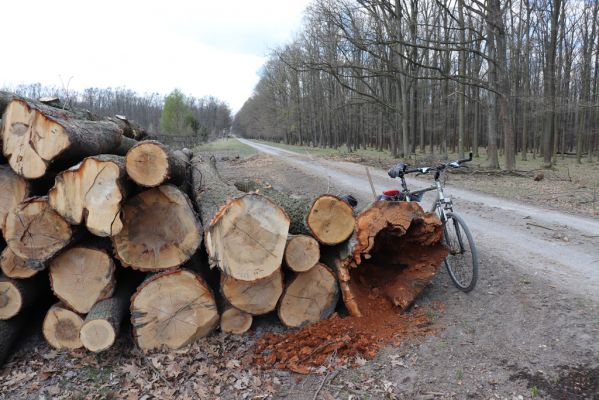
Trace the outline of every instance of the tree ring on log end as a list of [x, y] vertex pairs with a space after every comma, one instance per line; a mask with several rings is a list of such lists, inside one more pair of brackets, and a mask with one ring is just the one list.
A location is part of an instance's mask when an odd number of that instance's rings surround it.
[[321, 196], [314, 201], [307, 216], [307, 224], [316, 239], [320, 242], [327, 245], [333, 245], [341, 243], [348, 239], [354, 231], [355, 221], [353, 210], [349, 204], [336, 196], [327, 194]]
[[11, 318], [18, 314], [22, 307], [23, 300], [20, 291], [9, 281], [0, 281], [0, 320], [6, 320]]
[[80, 339], [85, 348], [93, 352], [100, 352], [109, 348], [114, 344], [116, 337], [116, 333], [112, 325], [106, 320], [97, 319], [86, 322], [82, 325], [80, 332]]
[[83, 319], [76, 313], [59, 304], [51, 307], [44, 320], [42, 330], [45, 338], [50, 345], [57, 349], [76, 349], [82, 347], [82, 343], [79, 336], [80, 329], [83, 323]]
[[221, 317], [221, 321], [220, 325], [221, 331], [236, 334], [242, 334], [248, 331], [252, 325], [253, 319], [252, 315], [248, 313], [239, 310], [233, 307], [230, 307], [224, 311]]
[[262, 315], [272, 311], [275, 309], [284, 289], [283, 280], [283, 274], [281, 269], [277, 269], [270, 277], [251, 282], [238, 280], [221, 273], [221, 290], [223, 295], [231, 305], [240, 310], [253, 315]]
[[299, 235], [289, 238], [285, 251], [285, 263], [290, 269], [296, 272], [304, 272], [310, 269], [316, 265], [320, 258], [320, 249], [318, 241], [311, 236], [303, 235]]
[[140, 143], [129, 150], [126, 157], [125, 165], [127, 173], [131, 179], [137, 183], [147, 187], [157, 186], [164, 182], [169, 172], [169, 167], [168, 154], [158, 142], [154, 143], [149, 141]]

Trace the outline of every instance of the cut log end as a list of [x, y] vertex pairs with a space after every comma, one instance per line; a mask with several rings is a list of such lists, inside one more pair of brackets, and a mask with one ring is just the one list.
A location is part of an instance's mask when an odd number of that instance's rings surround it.
[[19, 176], [7, 165], [0, 165], [0, 230], [2, 230], [8, 213], [11, 210], [29, 196], [29, 185], [23, 177]]
[[217, 265], [226, 274], [238, 280], [253, 281], [271, 276], [281, 265], [288, 234], [289, 224], [289, 219], [283, 210], [266, 197], [256, 194], [248, 194], [229, 201], [215, 216], [207, 232], [206, 241], [206, 247], [212, 263]]
[[6, 320], [11, 318], [18, 314], [22, 308], [23, 300], [20, 292], [13, 282], [7, 280], [3, 281], [0, 281], [0, 320]]
[[124, 226], [121, 232], [112, 238], [117, 256], [124, 265], [143, 271], [156, 271], [175, 267], [183, 264], [195, 253], [202, 239], [202, 232], [200, 224], [186, 195], [174, 186], [170, 185], [166, 185], [150, 189], [130, 199], [124, 206]]
[[101, 352], [111, 347], [115, 342], [117, 333], [112, 325], [109, 321], [101, 319], [96, 319], [83, 323], [80, 332], [80, 340], [85, 348], [93, 352]]
[[351, 206], [345, 201], [333, 195], [322, 195], [314, 201], [307, 217], [307, 224], [316, 239], [321, 243], [328, 245], [335, 245], [344, 242], [352, 235], [355, 225], [355, 220]]
[[237, 309], [232, 307], [226, 309], [223, 313], [221, 317], [220, 326], [221, 331], [229, 333], [238, 334], [242, 334], [248, 331], [252, 324], [253, 319], [252, 315], [243, 311]]
[[41, 265], [37, 265], [37, 268], [32, 268], [27, 262], [27, 261], [15, 255], [13, 251], [7, 246], [2, 252], [0, 259], [0, 266], [4, 275], [10, 278], [17, 279], [24, 279], [32, 277], [40, 271], [44, 267]]
[[126, 157], [126, 171], [130, 178], [138, 184], [147, 187], [152, 187], [160, 185], [168, 179], [169, 175], [169, 165], [168, 154], [163, 145], [157, 142], [151, 141], [147, 141], [138, 144], [129, 150]]
[[320, 247], [318, 241], [311, 237], [306, 235], [297, 235], [289, 238], [286, 246], [284, 258], [286, 266], [293, 271], [298, 272], [303, 272], [309, 270], [317, 264], [320, 258]]
[[180, 348], [208, 334], [218, 323], [219, 317], [214, 296], [207, 284], [197, 275], [187, 270], [176, 270], [158, 274], [147, 280], [141, 285], [131, 299], [131, 319], [136, 343], [143, 350], [155, 349], [164, 346], [174, 349]]
[[47, 313], [43, 323], [42, 331], [47, 342], [53, 347], [57, 349], [65, 349], [74, 350], [82, 347], [82, 343], [79, 334], [83, 321], [82, 317], [59, 303], [51, 307]]
[[284, 325], [290, 327], [298, 327], [324, 319], [328, 318], [334, 311], [339, 297], [339, 291], [336, 277], [332, 271], [324, 265], [319, 263], [308, 271], [299, 273], [287, 287], [280, 301], [278, 312], [279, 318]]
[[260, 280], [251, 282], [238, 280], [221, 274], [221, 291], [226, 300], [233, 306], [238, 309], [253, 315], [260, 315], [265, 314], [274, 310], [283, 292], [283, 272], [278, 268], [271, 276]]

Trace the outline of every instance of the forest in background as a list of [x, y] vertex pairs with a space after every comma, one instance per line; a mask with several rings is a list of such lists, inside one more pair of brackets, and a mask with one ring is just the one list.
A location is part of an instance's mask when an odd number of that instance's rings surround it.
[[212, 96], [197, 98], [184, 95], [180, 90], [176, 89], [167, 96], [156, 93], [141, 95], [127, 88], [88, 88], [81, 91], [68, 90], [64, 88], [46, 86], [37, 83], [17, 85], [0, 89], [15, 93], [21, 96], [34, 99], [45, 97], [58, 97], [66, 105], [87, 110], [99, 116], [106, 116], [123, 115], [155, 134], [192, 135], [198, 135], [205, 140], [209, 138], [221, 137], [229, 131], [232, 121], [232, 115], [230, 107], [224, 102]]
[[322, 147], [373, 148], [390, 151], [398, 157], [419, 153], [441, 154], [458, 153], [461, 158], [469, 149], [478, 156], [479, 147], [485, 148], [489, 167], [498, 169], [500, 156], [506, 169], [516, 169], [516, 158], [542, 157], [546, 168], [569, 152], [580, 162], [599, 157], [599, 0], [315, 0], [306, 10], [302, 30], [291, 43], [274, 51], [264, 66], [260, 81], [233, 121], [233, 131], [240, 136]]

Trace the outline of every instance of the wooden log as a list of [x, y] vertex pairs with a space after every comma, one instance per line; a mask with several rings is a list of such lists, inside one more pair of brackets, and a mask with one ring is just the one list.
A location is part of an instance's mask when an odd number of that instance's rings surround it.
[[24, 312], [8, 320], [0, 320], [0, 368], [8, 358], [15, 350], [15, 345], [23, 336], [23, 331], [28, 325], [31, 322], [29, 313]]
[[227, 307], [221, 316], [220, 325], [221, 332], [224, 332], [236, 334], [242, 334], [248, 331], [252, 324], [253, 319], [252, 315], [243, 311], [239, 310], [234, 307]]
[[193, 190], [196, 203], [200, 210], [200, 215], [206, 230], [205, 243], [211, 265], [217, 266], [226, 274], [238, 280], [254, 281], [271, 276], [281, 265], [289, 227], [289, 218], [282, 209], [269, 199], [257, 194], [244, 194], [233, 186], [225, 183], [218, 173], [214, 156], [206, 163], [196, 156], [192, 162]]
[[8, 160], [11, 167], [16, 173], [29, 179], [39, 178], [44, 175], [52, 163], [72, 164], [87, 156], [110, 153], [121, 145], [123, 130], [117, 123], [108, 120], [94, 121], [79, 119], [75, 113], [51, 107], [42, 103], [15, 98], [8, 105], [4, 113], [2, 129], [3, 153]]
[[294, 235], [289, 237], [286, 247], [284, 256], [285, 264], [289, 269], [295, 272], [304, 272], [310, 269], [316, 265], [320, 258], [320, 247], [318, 242], [313, 237], [305, 235]]
[[200, 276], [188, 270], [178, 269], [155, 274], [141, 284], [131, 298], [131, 320], [135, 342], [143, 350], [150, 350], [165, 346], [172, 349], [180, 348], [210, 333], [218, 323], [219, 316], [214, 295], [209, 287]]
[[82, 244], [70, 248], [64, 251], [49, 263], [50, 279], [53, 292], [67, 307], [81, 314], [89, 312], [93, 305], [97, 302], [112, 296], [115, 286], [115, 263], [107, 251], [95, 246]]
[[14, 94], [9, 92], [4, 91], [0, 91], [0, 119], [1, 119], [4, 112], [9, 103], [13, 100], [14, 96]]
[[116, 122], [123, 130], [123, 136], [137, 141], [142, 140], [148, 136], [148, 132], [134, 121], [129, 120], [126, 116], [120, 115], [115, 115], [114, 118], [110, 117], [106, 119]]
[[402, 310], [408, 307], [434, 276], [439, 266], [447, 254], [447, 249], [442, 243], [443, 233], [442, 224], [435, 214], [424, 212], [417, 202], [389, 202], [379, 201], [368, 207], [357, 217], [356, 230], [352, 238], [344, 244], [329, 248], [323, 248], [321, 260], [336, 271], [345, 305], [352, 315], [359, 316], [368, 311], [369, 297], [381, 295]]
[[15, 255], [26, 260], [28, 265], [32, 268], [41, 267], [44, 263], [74, 240], [76, 236], [70, 225], [57, 213], [49, 206], [48, 197], [32, 197], [20, 203], [8, 213], [3, 233], [5, 240]]
[[271, 276], [255, 281], [250, 282], [236, 279], [221, 273], [221, 292], [226, 301], [236, 308], [247, 313], [254, 315], [262, 315], [274, 310], [283, 292], [283, 272], [278, 268]]
[[83, 321], [81, 316], [60, 303], [56, 303], [49, 309], [43, 322], [42, 331], [44, 337], [49, 345], [56, 349], [64, 349], [73, 350], [83, 347], [79, 334]]
[[0, 320], [6, 320], [12, 318], [35, 303], [38, 299], [44, 295], [47, 290], [47, 279], [41, 275], [37, 277], [29, 279], [12, 279], [5, 277], [0, 277]]
[[30, 193], [30, 185], [24, 178], [18, 175], [7, 165], [0, 165], [0, 230], [3, 229], [7, 214], [11, 210], [28, 197]]
[[328, 268], [324, 265], [319, 263], [308, 271], [298, 273], [294, 278], [287, 286], [281, 298], [278, 308], [278, 315], [281, 322], [288, 327], [298, 327], [324, 319], [328, 318], [334, 311], [339, 298], [339, 290], [335, 274]]
[[196, 216], [189, 198], [181, 190], [171, 185], [165, 185], [147, 190], [129, 199], [123, 207], [123, 228], [120, 233], [112, 237], [113, 244], [117, 257], [124, 266], [144, 271], [156, 271], [180, 266], [190, 259], [200, 245], [202, 238], [202, 232], [201, 225]]
[[125, 162], [123, 157], [112, 155], [98, 155], [86, 158], [81, 162], [56, 176], [55, 183], [48, 193], [50, 206], [71, 224], [78, 225], [83, 223], [92, 234], [102, 237], [114, 236], [122, 230], [123, 226], [120, 214], [122, 204], [131, 190], [125, 170]]
[[147, 140], [138, 143], [131, 148], [127, 154], [125, 163], [127, 173], [131, 179], [139, 185], [145, 187], [155, 187], [167, 183], [171, 183], [178, 186], [184, 183], [188, 178], [187, 174], [188, 172], [189, 158], [184, 154], [180, 152], [173, 152], [166, 146], [155, 140]]
[[27, 260], [21, 258], [15, 255], [13, 251], [9, 247], [5, 247], [0, 256], [0, 266], [3, 274], [9, 278], [18, 279], [25, 279], [30, 278], [35, 275], [41, 270], [44, 269], [44, 265], [38, 265], [34, 268], [29, 267]]
[[112, 347], [120, 331], [121, 324], [129, 312], [130, 298], [135, 288], [123, 281], [119, 286], [115, 293], [112, 297], [102, 300], [93, 305], [86, 317], [80, 331], [80, 339], [84, 347], [93, 352], [102, 352]]

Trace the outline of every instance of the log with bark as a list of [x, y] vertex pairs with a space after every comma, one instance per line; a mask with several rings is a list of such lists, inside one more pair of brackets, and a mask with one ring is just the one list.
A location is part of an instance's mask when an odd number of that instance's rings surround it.
[[28, 279], [12, 279], [0, 276], [0, 320], [6, 320], [12, 318], [34, 304], [40, 298], [46, 295], [48, 288], [47, 276], [40, 275], [36, 277]]
[[30, 185], [24, 178], [18, 175], [7, 165], [0, 165], [0, 230], [2, 230], [8, 213], [11, 210], [28, 197], [30, 193]]
[[200, 210], [200, 215], [205, 228], [205, 243], [211, 265], [217, 266], [226, 274], [238, 280], [254, 281], [271, 276], [281, 265], [289, 227], [289, 219], [285, 212], [268, 198], [257, 194], [245, 194], [222, 180], [216, 168], [216, 162], [214, 156], [205, 161], [196, 156], [192, 162], [193, 186], [196, 203]]
[[448, 253], [442, 241], [443, 235], [442, 225], [435, 213], [425, 213], [417, 202], [386, 202], [382, 201], [374, 203], [361, 212], [357, 218], [356, 231], [348, 242], [334, 247], [323, 248], [321, 260], [336, 271], [340, 285], [344, 303], [351, 314], [359, 316], [368, 311], [368, 298], [379, 294], [399, 308], [404, 309], [408, 307], [434, 276], [439, 266]]
[[148, 187], [155, 187], [167, 183], [171, 183], [179, 187], [188, 180], [189, 164], [189, 157], [180, 151], [171, 151], [168, 147], [157, 141], [153, 140], [139, 142], [132, 147], [127, 154], [125, 163], [127, 173], [132, 180], [141, 186]]
[[308, 271], [297, 273], [293, 279], [286, 287], [278, 306], [278, 315], [281, 322], [288, 327], [298, 327], [324, 319], [328, 318], [335, 310], [339, 297], [339, 289], [334, 272], [324, 265], [319, 263]]
[[178, 269], [163, 272], [152, 275], [141, 284], [131, 298], [130, 308], [134, 339], [137, 345], [143, 350], [150, 350], [165, 346], [172, 349], [180, 348], [211, 332], [218, 323], [219, 319], [215, 297], [211, 289], [199, 275], [184, 269]]
[[69, 308], [81, 314], [88, 313], [95, 303], [112, 295], [115, 287], [115, 263], [107, 251], [98, 246], [82, 244], [69, 248], [50, 261], [49, 268], [51, 285], [55, 295]]
[[3, 145], [3, 153], [8, 160], [11, 167], [16, 173], [29, 179], [39, 178], [44, 175], [52, 163], [72, 164], [88, 156], [114, 152], [121, 143], [123, 135], [123, 128], [113, 121], [106, 120], [96, 121], [81, 119], [76, 113], [52, 107], [39, 102], [29, 101], [19, 98], [14, 98], [8, 105], [3, 116], [1, 129]]
[[103, 237], [117, 235], [122, 229], [123, 225], [120, 214], [122, 204], [131, 190], [125, 170], [125, 162], [123, 157], [112, 155], [98, 155], [86, 158], [81, 162], [56, 176], [55, 183], [48, 193], [50, 206], [71, 224], [78, 225], [83, 223], [92, 234]]
[[74, 350], [82, 347], [82, 343], [80, 339], [79, 334], [83, 321], [81, 316], [60, 303], [56, 303], [49, 309], [43, 322], [42, 331], [44, 337], [49, 345], [57, 349], [63, 349]]
[[7, 245], [0, 256], [0, 266], [3, 274], [9, 278], [18, 279], [25, 279], [30, 278], [35, 275], [41, 270], [45, 268], [43, 265], [39, 265], [35, 268], [32, 268], [27, 265], [27, 261], [15, 255], [13, 251]]
[[26, 311], [8, 320], [0, 320], [0, 368], [11, 354], [16, 350], [15, 345], [23, 336], [23, 332], [30, 321], [30, 316]]
[[252, 314], [247, 313], [243, 311], [239, 310], [234, 307], [230, 306], [225, 309], [221, 315], [220, 326], [221, 331], [224, 332], [236, 334], [242, 334], [248, 331], [252, 325], [253, 319]]
[[32, 197], [20, 203], [8, 213], [3, 233], [5, 240], [16, 256], [26, 260], [27, 265], [32, 268], [42, 268], [44, 263], [78, 237], [76, 233], [64, 219], [49, 206], [48, 197]]
[[123, 228], [120, 233], [112, 237], [113, 244], [117, 257], [123, 265], [142, 271], [156, 271], [176, 267], [185, 263], [196, 251], [202, 240], [202, 232], [201, 225], [196, 216], [189, 198], [181, 190], [171, 185], [165, 185], [147, 190], [129, 199], [123, 207]]
[[304, 272], [310, 269], [316, 265], [320, 258], [320, 245], [313, 237], [305, 235], [294, 235], [289, 237], [285, 250], [284, 258], [285, 264], [289, 269], [295, 272]]
[[292, 195], [280, 192], [267, 185], [263, 185], [259, 182], [247, 180], [234, 183], [240, 191], [260, 193], [269, 198], [285, 210], [290, 219], [289, 233], [294, 234], [300, 234], [311, 235], [321, 243], [327, 245], [334, 245], [344, 242], [352, 235], [355, 224], [355, 220], [352, 207], [341, 197], [330, 194], [324, 194], [312, 200], [302, 196]]
[[274, 310], [283, 292], [283, 272], [278, 268], [271, 276], [255, 281], [248, 281], [238, 280], [225, 274], [221, 274], [221, 292], [226, 301], [236, 308], [247, 313], [254, 315], [260, 315], [265, 314]]

